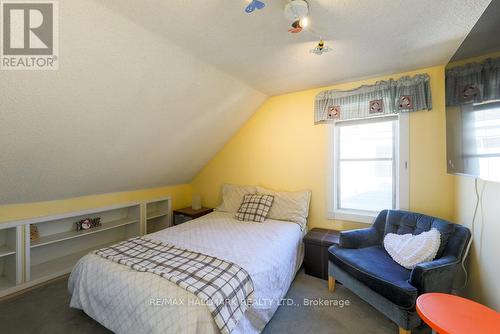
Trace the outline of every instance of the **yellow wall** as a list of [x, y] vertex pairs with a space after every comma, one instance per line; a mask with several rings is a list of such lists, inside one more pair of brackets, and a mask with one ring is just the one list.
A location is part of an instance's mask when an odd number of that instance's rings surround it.
[[157, 188], [97, 195], [74, 198], [61, 200], [0, 206], [0, 223], [11, 221], [51, 215], [88, 209], [148, 200], [171, 195], [172, 197], [172, 205], [174, 209], [191, 205], [191, 185], [187, 184], [177, 185]]
[[[474, 238], [468, 257], [469, 283], [464, 293], [468, 297], [480, 302], [496, 310], [500, 310], [500, 286], [497, 282], [500, 275], [500, 268], [497, 264], [500, 247], [497, 239], [500, 234], [500, 225], [498, 217], [498, 200], [500, 196], [500, 184], [498, 183], [478, 180], [478, 187], [481, 201], [475, 221]], [[455, 179], [455, 222], [462, 224], [472, 229], [472, 223], [476, 199], [474, 179], [466, 177], [458, 176]], [[471, 62], [481, 62], [488, 58], [495, 58], [500, 57], [500, 51], [479, 56], [465, 59], [448, 64], [447, 68], [451, 68], [464, 65]], [[462, 274], [462, 283], [464, 276]]]
[[[500, 236], [499, 203], [500, 195], [500, 184], [494, 182], [478, 181], [478, 188], [481, 200], [481, 205], [479, 206], [475, 222], [474, 240], [468, 257], [470, 277], [469, 285], [466, 290], [466, 296], [497, 310], [500, 310], [500, 286], [498, 283], [498, 277], [500, 277], [500, 269], [498, 257], [500, 250], [500, 245], [497, 238]], [[471, 228], [476, 200], [474, 180], [471, 178], [456, 176], [456, 221]]]
[[313, 106], [315, 96], [321, 91], [327, 89], [351, 89], [364, 84], [370, 84], [378, 80], [425, 72], [430, 75], [433, 100], [433, 110], [429, 112], [424, 111], [410, 114], [410, 209], [448, 219], [453, 219], [454, 187], [453, 177], [446, 174], [444, 74], [444, 66], [438, 66], [416, 71], [298, 92], [269, 98], [239, 131], [192, 181], [193, 192], [202, 194], [204, 205], [213, 206], [220, 204], [220, 183], [255, 184], [277, 189], [286, 190], [312, 189], [312, 197], [309, 227], [319, 227], [343, 229], [364, 226], [360, 224], [336, 221], [326, 219], [327, 141], [327, 125], [313, 125]]

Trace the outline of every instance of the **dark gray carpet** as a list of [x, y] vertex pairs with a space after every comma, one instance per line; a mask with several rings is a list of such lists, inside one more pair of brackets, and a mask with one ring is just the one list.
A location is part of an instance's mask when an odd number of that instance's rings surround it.
[[[385, 333], [398, 334], [398, 329], [394, 324], [339, 284], [334, 294], [329, 293], [327, 289], [327, 282], [307, 275], [301, 271], [297, 276], [284, 302], [292, 304], [281, 306], [265, 329], [263, 333], [267, 334], [282, 333], [347, 334], [352, 333], [381, 334]], [[67, 279], [62, 279], [0, 303], [0, 319], [1, 333], [48, 333], [52, 334], [111, 333], [81, 311], [68, 308], [70, 296], [67, 290]], [[323, 302], [330, 303], [330, 306], [320, 305], [313, 306], [307, 305], [309, 300], [315, 303]], [[341, 303], [349, 300], [349, 305], [345, 304], [343, 308]], [[426, 329], [418, 333], [429, 333]]]

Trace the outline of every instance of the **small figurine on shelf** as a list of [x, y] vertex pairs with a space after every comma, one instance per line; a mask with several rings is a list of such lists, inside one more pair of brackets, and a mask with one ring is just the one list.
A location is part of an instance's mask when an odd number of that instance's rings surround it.
[[101, 226], [100, 219], [102, 218], [98, 217], [95, 217], [97, 218], [86, 218], [76, 223], [76, 229], [77, 231], [86, 230], [94, 228]]
[[38, 239], [40, 237], [37, 225], [33, 224], [30, 224], [30, 241], [34, 241]]

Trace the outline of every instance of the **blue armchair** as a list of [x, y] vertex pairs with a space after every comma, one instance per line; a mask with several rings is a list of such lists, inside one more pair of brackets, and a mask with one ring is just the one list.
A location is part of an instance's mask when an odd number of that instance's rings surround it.
[[[413, 328], [418, 327], [421, 322], [415, 310], [416, 299], [421, 294], [429, 292], [437, 292], [450, 293], [455, 275], [458, 271], [468, 243], [471, 237], [470, 231], [466, 227], [448, 222], [437, 218], [421, 214], [396, 210], [384, 210], [379, 214], [370, 228], [341, 232], [338, 246], [334, 245], [329, 250], [329, 291], [334, 291], [336, 279], [345, 286], [374, 307], [398, 325], [400, 334], [409, 334]], [[383, 246], [383, 238], [388, 233], [406, 234], [411, 233], [416, 235], [435, 227], [441, 234], [441, 244], [435, 260], [419, 264], [413, 270], [409, 270], [394, 262]]]

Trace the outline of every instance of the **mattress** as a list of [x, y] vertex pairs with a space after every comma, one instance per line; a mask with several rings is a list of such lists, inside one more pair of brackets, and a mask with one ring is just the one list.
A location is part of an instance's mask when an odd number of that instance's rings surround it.
[[[303, 254], [302, 240], [303, 234], [298, 224], [267, 219], [264, 223], [242, 222], [233, 218], [233, 213], [214, 212], [195, 220], [148, 235], [149, 238], [216, 257], [236, 263], [247, 271], [252, 279], [255, 291], [255, 302], [244, 314], [237, 327], [232, 333], [260, 333], [271, 318], [288, 290], [293, 279], [302, 262]], [[117, 333], [220, 333], [207, 307], [200, 298], [163, 278], [152, 273], [138, 272], [126, 266], [109, 261], [94, 254], [89, 254], [81, 259], [74, 268], [69, 279], [69, 290], [72, 295], [70, 306], [80, 309], [109, 329]]]

